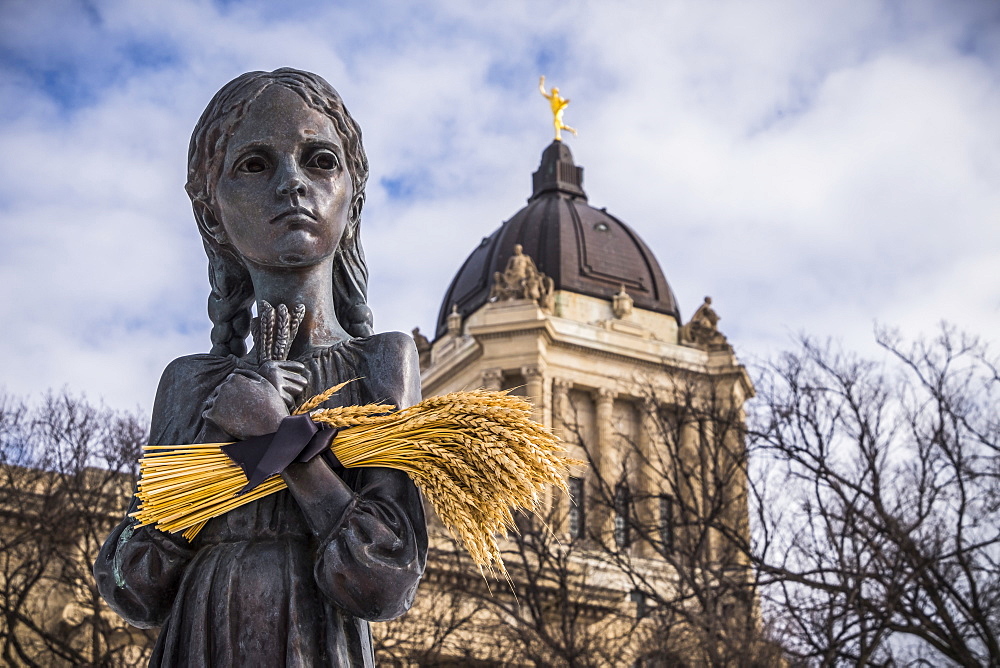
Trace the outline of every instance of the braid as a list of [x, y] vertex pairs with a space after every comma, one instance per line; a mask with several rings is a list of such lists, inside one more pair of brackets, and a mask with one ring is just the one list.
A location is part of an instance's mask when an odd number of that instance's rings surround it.
[[204, 245], [209, 259], [209, 276], [211, 291], [208, 301], [208, 314], [213, 323], [211, 338], [213, 345], [211, 354], [225, 356], [231, 354], [241, 358], [247, 352], [245, 340], [249, 333], [252, 314], [250, 308], [254, 300], [253, 286], [246, 268], [232, 253], [206, 241]]
[[314, 74], [284, 67], [273, 72], [248, 72], [234, 79], [217, 92], [201, 116], [194, 130], [189, 147], [187, 191], [191, 199], [208, 258], [211, 293], [208, 300], [208, 313], [212, 323], [212, 355], [246, 355], [245, 340], [249, 332], [254, 296], [252, 282], [241, 258], [227, 245], [221, 244], [205, 225], [204, 216], [213, 216], [214, 190], [222, 169], [228, 142], [252, 103], [271, 85], [280, 85], [298, 94], [309, 106], [326, 115], [334, 124], [345, 148], [346, 166], [351, 177], [354, 193], [348, 225], [336, 255], [332, 277], [336, 314], [342, 326], [351, 336], [362, 337], [373, 334], [373, 315], [367, 304], [367, 267], [360, 240], [359, 227], [369, 169], [361, 138], [361, 129], [348, 112], [336, 90], [322, 78]]
[[352, 336], [363, 337], [374, 335], [372, 310], [367, 305], [367, 285], [368, 273], [360, 238], [359, 232], [356, 228], [349, 238], [345, 235], [338, 250], [338, 260], [334, 265], [333, 281], [337, 316], [341, 324]]

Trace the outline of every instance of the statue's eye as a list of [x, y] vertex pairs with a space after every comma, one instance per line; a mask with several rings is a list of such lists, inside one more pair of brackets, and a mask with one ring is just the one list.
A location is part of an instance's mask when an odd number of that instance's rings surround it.
[[267, 160], [259, 156], [251, 156], [241, 163], [238, 168], [241, 171], [249, 173], [259, 173], [265, 171], [268, 166]]
[[338, 159], [336, 155], [330, 151], [326, 150], [319, 150], [311, 155], [307, 163], [307, 167], [325, 170], [332, 170], [338, 167]]

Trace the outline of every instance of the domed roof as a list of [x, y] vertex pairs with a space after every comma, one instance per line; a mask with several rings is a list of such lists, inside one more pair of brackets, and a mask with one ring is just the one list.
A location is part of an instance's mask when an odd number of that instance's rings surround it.
[[482, 241], [464, 262], [444, 296], [438, 318], [436, 336], [440, 338], [447, 330], [447, 317], [455, 304], [464, 318], [488, 302], [494, 272], [503, 272], [516, 244], [520, 244], [540, 271], [553, 279], [555, 289], [611, 300], [623, 284], [637, 307], [679, 318], [675, 298], [654, 255], [631, 228], [605, 210], [591, 207], [582, 186], [583, 169], [575, 165], [569, 147], [556, 139], [544, 150], [539, 168], [533, 175], [533, 193], [527, 205]]

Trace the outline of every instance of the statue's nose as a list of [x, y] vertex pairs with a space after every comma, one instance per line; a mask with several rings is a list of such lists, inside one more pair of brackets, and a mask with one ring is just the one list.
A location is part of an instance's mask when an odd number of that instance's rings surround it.
[[300, 197], [306, 195], [307, 185], [303, 174], [301, 168], [293, 156], [284, 156], [279, 163], [277, 194], [280, 197], [288, 197], [294, 194]]
[[297, 174], [292, 174], [280, 184], [277, 189], [278, 195], [284, 197], [290, 196], [294, 193], [303, 197], [306, 193], [305, 181]]

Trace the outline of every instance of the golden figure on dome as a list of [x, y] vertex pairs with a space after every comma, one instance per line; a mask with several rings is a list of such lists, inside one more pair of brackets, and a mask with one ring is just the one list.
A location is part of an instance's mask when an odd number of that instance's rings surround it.
[[576, 136], [578, 132], [573, 128], [563, 123], [563, 114], [570, 101], [559, 94], [559, 88], [555, 87], [551, 87], [551, 93], [545, 92], [545, 77], [543, 74], [540, 78], [539, 89], [542, 95], [550, 101], [551, 110], [554, 117], [553, 122], [555, 130], [555, 140], [561, 141], [561, 130], [566, 130]]

